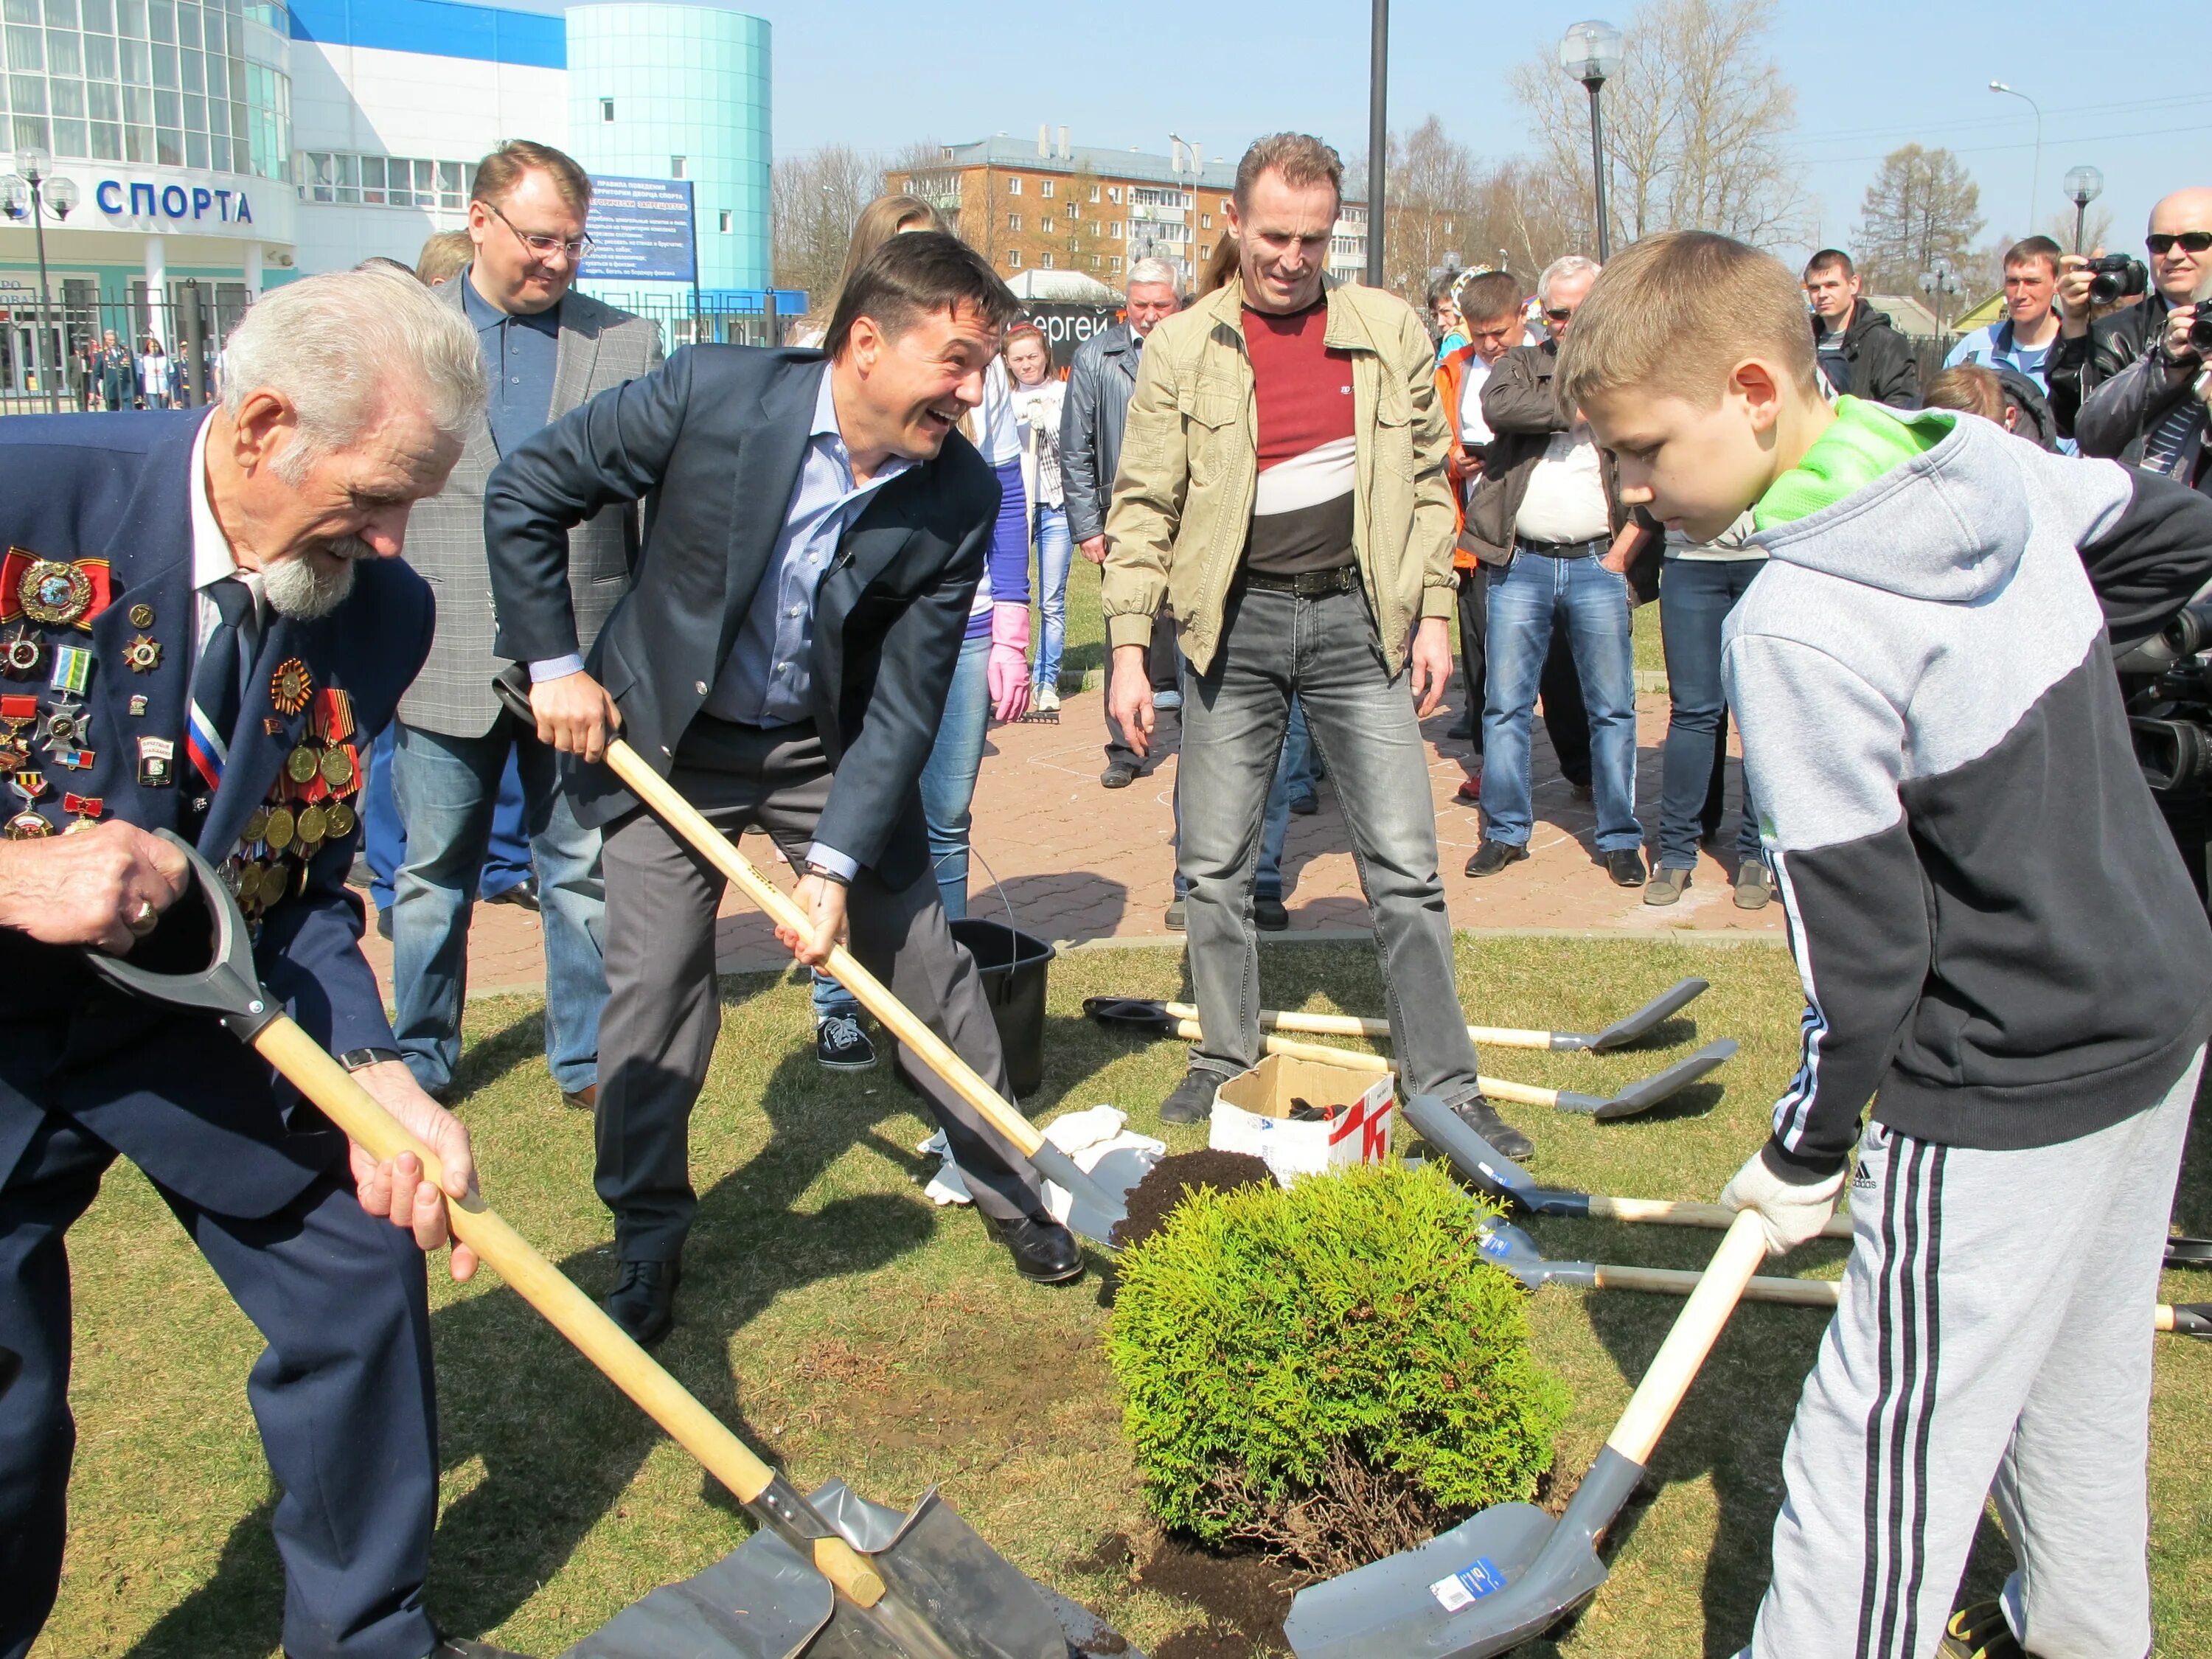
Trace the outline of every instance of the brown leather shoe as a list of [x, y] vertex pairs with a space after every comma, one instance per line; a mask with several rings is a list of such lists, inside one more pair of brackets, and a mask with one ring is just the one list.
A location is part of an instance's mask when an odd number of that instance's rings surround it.
[[578, 1091], [562, 1092], [563, 1104], [571, 1109], [589, 1113], [596, 1110], [597, 1089], [595, 1082]]

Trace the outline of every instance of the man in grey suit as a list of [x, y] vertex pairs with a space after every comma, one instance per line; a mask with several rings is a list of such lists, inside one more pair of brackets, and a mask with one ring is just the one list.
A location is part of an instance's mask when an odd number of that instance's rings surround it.
[[[499, 667], [483, 520], [485, 482], [501, 458], [562, 414], [659, 367], [664, 356], [657, 325], [570, 291], [584, 252], [591, 185], [581, 167], [558, 149], [515, 139], [480, 162], [472, 184], [469, 229], [474, 256], [465, 273], [437, 290], [476, 326], [491, 386], [489, 406], [443, 493], [416, 508], [406, 553], [437, 598], [436, 634], [427, 663], [400, 705], [392, 763], [393, 790], [407, 836], [393, 909], [395, 1032], [402, 1055], [422, 1088], [436, 1096], [449, 1089], [459, 1054], [470, 910], [484, 863], [502, 773], [512, 751], [522, 784], [543, 919], [547, 971], [546, 1053], [555, 1079], [569, 1105], [588, 1109], [596, 1103], [599, 1018], [608, 992], [602, 956], [605, 900], [599, 830], [581, 825], [559, 787], [554, 751], [503, 712], [491, 689]], [[636, 538], [635, 504], [617, 502], [570, 531], [568, 574], [577, 625], [586, 649], [627, 586]]]

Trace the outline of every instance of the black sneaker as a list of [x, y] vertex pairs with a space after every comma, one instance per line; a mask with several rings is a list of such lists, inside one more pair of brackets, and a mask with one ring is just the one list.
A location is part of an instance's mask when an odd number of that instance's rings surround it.
[[1111, 791], [1129, 787], [1136, 780], [1137, 773], [1135, 769], [1124, 764], [1116, 763], [1109, 766], [1100, 774], [1099, 781], [1103, 787]]
[[1317, 794], [1309, 791], [1301, 793], [1291, 798], [1288, 803], [1289, 811], [1295, 816], [1312, 816], [1317, 814], [1319, 809]]
[[1171, 902], [1164, 913], [1164, 925], [1169, 931], [1180, 933], [1186, 931], [1187, 910], [1185, 899], [1178, 897]]
[[1947, 1624], [1937, 1659], [2028, 1659], [1996, 1600], [1969, 1606], [1954, 1613]]
[[854, 1073], [872, 1068], [877, 1062], [876, 1052], [856, 1018], [839, 1014], [817, 1022], [816, 1048], [817, 1063], [825, 1069]]
[[1476, 735], [1476, 722], [1474, 715], [1470, 713], [1462, 715], [1445, 732], [1447, 738], [1459, 740], [1470, 740]]
[[1162, 1104], [1160, 1113], [1162, 1122], [1178, 1125], [1200, 1122], [1210, 1116], [1216, 1091], [1223, 1079], [1212, 1070], [1194, 1066]]
[[1528, 1136], [1501, 1118], [1484, 1097], [1478, 1094], [1462, 1102], [1454, 1108], [1455, 1115], [1504, 1157], [1519, 1161], [1533, 1153], [1534, 1144]]
[[1602, 854], [1602, 860], [1611, 878], [1616, 885], [1632, 889], [1642, 887], [1647, 879], [1647, 871], [1641, 848], [1625, 848]]
[[1527, 860], [1529, 855], [1525, 845], [1485, 839], [1465, 867], [1465, 875], [1480, 878], [1496, 874], [1512, 863]]
[[1289, 926], [1289, 917], [1284, 900], [1279, 896], [1255, 895], [1253, 902], [1254, 924], [1260, 931], [1274, 933], [1286, 931]]

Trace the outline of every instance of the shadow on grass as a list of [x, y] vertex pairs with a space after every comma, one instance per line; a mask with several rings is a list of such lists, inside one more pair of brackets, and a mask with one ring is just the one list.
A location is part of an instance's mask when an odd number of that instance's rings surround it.
[[[562, 1569], [588, 1533], [616, 1506], [662, 1437], [660, 1431], [512, 1290], [503, 1285], [445, 1306], [433, 1315], [443, 1471], [475, 1483], [445, 1505], [434, 1538], [427, 1602], [442, 1628], [464, 1636], [498, 1627]], [[848, 1149], [863, 1141], [917, 1173], [920, 1163], [877, 1125], [908, 1109], [900, 1091], [826, 1079], [809, 1054], [794, 1054], [777, 1066], [762, 1097], [771, 1132], [756, 1154], [705, 1184], [686, 1248], [677, 1328], [654, 1358], [757, 1449], [763, 1445], [735, 1397], [727, 1358], [732, 1339], [780, 1295], [820, 1280], [872, 1272], [925, 1243], [934, 1226], [931, 1206], [916, 1194], [863, 1194], [801, 1208], [809, 1189]], [[273, 1498], [235, 1525], [211, 1577], [160, 1620], [131, 1650], [134, 1659], [197, 1659], [269, 1652], [276, 1644], [283, 1581], [268, 1526]], [[593, 1297], [612, 1289], [617, 1262], [611, 1243], [574, 1251], [557, 1266]], [[750, 993], [775, 982], [725, 981], [725, 1017], [739, 1013]], [[519, 1019], [486, 1046], [526, 1046], [538, 1022]], [[725, 1497], [709, 1477], [702, 1479], [711, 1497]]]

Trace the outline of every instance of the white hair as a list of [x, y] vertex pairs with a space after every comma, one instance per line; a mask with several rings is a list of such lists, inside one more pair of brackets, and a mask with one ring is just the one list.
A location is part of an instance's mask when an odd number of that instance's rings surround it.
[[1547, 301], [1553, 283], [1559, 279], [1586, 274], [1594, 280], [1602, 269], [1598, 263], [1583, 256], [1571, 254], [1557, 258], [1546, 267], [1538, 279], [1536, 292], [1540, 301]]
[[1179, 285], [1174, 268], [1164, 260], [1154, 257], [1139, 259], [1129, 268], [1126, 286], [1132, 287], [1140, 284], [1158, 284], [1175, 289]]
[[484, 408], [487, 385], [476, 334], [458, 308], [443, 303], [411, 276], [395, 270], [368, 269], [310, 276], [272, 289], [253, 304], [225, 343], [225, 410], [234, 418], [256, 390], [276, 392], [296, 410], [300, 436], [278, 461], [278, 474], [295, 483], [312, 461], [356, 440], [391, 398], [412, 396], [441, 434], [463, 438]]

